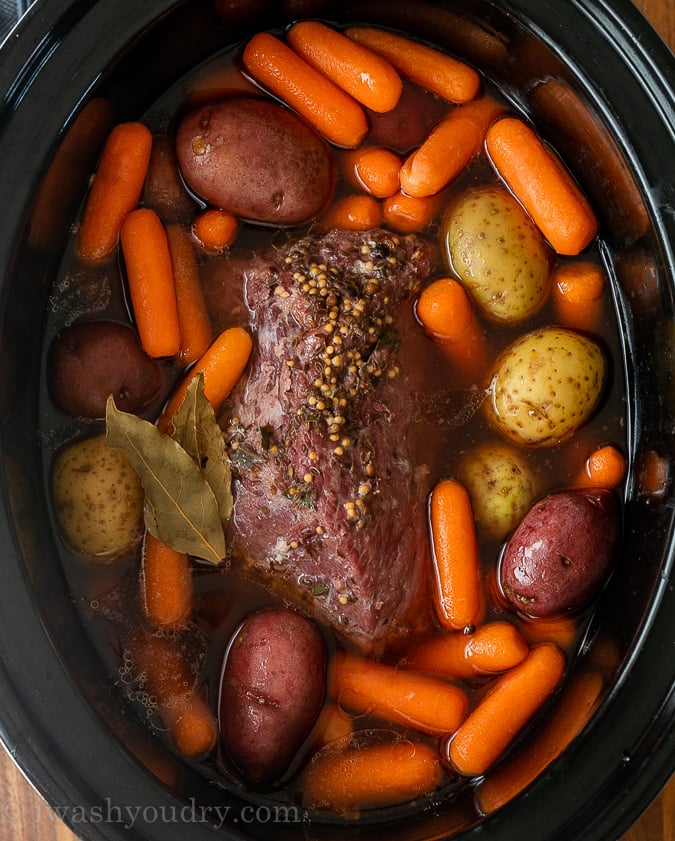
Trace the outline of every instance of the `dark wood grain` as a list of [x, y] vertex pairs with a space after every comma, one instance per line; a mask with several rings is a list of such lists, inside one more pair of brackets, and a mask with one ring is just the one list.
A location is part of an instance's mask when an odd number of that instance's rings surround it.
[[[0, 749], [0, 841], [34, 841], [75, 841], [76, 837], [52, 811], [26, 780], [5, 751]], [[619, 841], [675, 841], [675, 778], [673, 778], [660, 795], [631, 829]], [[675, 50], [675, 0], [633, 0], [670, 48]]]

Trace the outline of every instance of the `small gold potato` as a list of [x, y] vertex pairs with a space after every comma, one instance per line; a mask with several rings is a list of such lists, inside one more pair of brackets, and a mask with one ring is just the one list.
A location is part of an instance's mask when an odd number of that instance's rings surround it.
[[538, 230], [517, 201], [505, 189], [498, 187], [485, 187], [467, 192], [450, 211], [444, 225], [446, 254], [450, 265], [484, 316], [493, 321], [504, 324], [515, 324], [528, 318], [540, 310], [548, 295], [550, 287], [551, 253]]
[[495, 442], [480, 445], [466, 453], [459, 464], [458, 473], [470, 496], [474, 515], [477, 522], [491, 538], [501, 541], [515, 529], [538, 496], [538, 480], [529, 464], [516, 448], [508, 444]]
[[144, 495], [140, 479], [122, 450], [110, 447], [103, 433], [71, 444], [57, 456], [52, 476], [52, 492], [55, 513], [65, 541], [72, 549], [101, 563], [111, 563], [128, 555], [140, 537], [143, 518]]
[[588, 420], [598, 405], [606, 377], [606, 361], [601, 348], [590, 338], [570, 330], [557, 327], [544, 327], [526, 334], [515, 341], [500, 354], [488, 392], [486, 407], [491, 424], [510, 440], [518, 444], [543, 447], [556, 445], [568, 438]]

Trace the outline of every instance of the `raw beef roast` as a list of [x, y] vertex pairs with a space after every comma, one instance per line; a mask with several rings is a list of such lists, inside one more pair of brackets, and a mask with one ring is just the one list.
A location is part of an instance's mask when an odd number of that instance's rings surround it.
[[244, 271], [244, 290], [255, 340], [250, 372], [231, 399], [224, 422], [233, 469], [235, 498], [230, 539], [234, 558], [264, 574], [269, 581], [342, 634], [369, 645], [387, 635], [405, 634], [427, 614], [419, 608], [428, 573], [427, 492], [421, 473], [412, 462], [407, 430], [410, 420], [410, 397], [397, 357], [406, 337], [397, 334], [397, 311], [432, 270], [433, 250], [424, 240], [377, 230], [359, 233], [332, 231], [319, 238], [308, 236], [249, 264]]

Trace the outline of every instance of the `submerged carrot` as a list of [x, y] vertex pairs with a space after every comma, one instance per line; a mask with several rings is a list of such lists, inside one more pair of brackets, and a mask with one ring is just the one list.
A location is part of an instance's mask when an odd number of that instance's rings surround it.
[[231, 327], [221, 332], [214, 340], [206, 351], [188, 372], [166, 405], [158, 421], [158, 426], [163, 432], [169, 428], [171, 420], [183, 401], [188, 385], [192, 378], [202, 372], [204, 379], [204, 393], [216, 412], [237, 383], [248, 363], [252, 348], [252, 340], [250, 335], [243, 327]]
[[417, 233], [430, 225], [439, 208], [438, 197], [411, 197], [399, 191], [383, 200], [383, 221], [385, 225], [401, 233]]
[[450, 362], [458, 371], [474, 381], [479, 380], [483, 377], [490, 363], [489, 343], [481, 327], [468, 294], [460, 282], [452, 278], [443, 277], [435, 280], [422, 290], [416, 302], [416, 314], [424, 328], [443, 349]]
[[141, 208], [131, 212], [124, 221], [120, 233], [120, 238], [126, 269], [131, 304], [141, 343], [147, 354], [155, 358], [176, 356], [180, 349], [180, 328], [171, 257], [165, 228], [157, 214], [150, 209]]
[[437, 752], [427, 745], [404, 739], [395, 742], [352, 747], [341, 750], [326, 749], [318, 753], [309, 763], [299, 784], [303, 807], [328, 809], [341, 813], [356, 813], [363, 809], [390, 806], [411, 800], [419, 796], [433, 792], [443, 781], [443, 771]]
[[598, 448], [591, 453], [586, 460], [583, 468], [574, 483], [576, 487], [606, 488], [611, 489], [618, 487], [625, 475], [627, 466], [626, 459], [622, 452], [615, 445], [608, 444]]
[[348, 709], [361, 713], [367, 713], [433, 735], [446, 735], [455, 731], [466, 715], [468, 700], [463, 690], [445, 681], [410, 671], [395, 668], [386, 664], [353, 655], [345, 655], [338, 660], [336, 672], [336, 696], [339, 703]]
[[336, 703], [331, 702], [325, 705], [315, 729], [318, 734], [318, 741], [321, 746], [344, 738], [352, 734], [354, 730], [352, 718]]
[[268, 33], [260, 32], [251, 38], [244, 49], [243, 60], [246, 69], [257, 82], [283, 101], [307, 120], [321, 134], [335, 145], [346, 148], [356, 148], [368, 132], [368, 123], [362, 106], [336, 85], [320, 73], [277, 37]]
[[521, 627], [523, 635], [531, 646], [543, 643], [553, 643], [563, 650], [570, 650], [579, 637], [581, 625], [579, 618], [568, 616], [561, 616], [549, 618], [537, 618], [524, 621]]
[[333, 202], [321, 221], [324, 228], [337, 228], [343, 230], [367, 230], [374, 227], [379, 227], [382, 222], [382, 209], [380, 204], [374, 197], [366, 195], [348, 195]]
[[346, 35], [387, 59], [403, 77], [450, 102], [465, 102], [474, 98], [480, 90], [481, 83], [479, 74], [466, 64], [446, 54], [403, 36], [378, 28], [357, 26], [346, 29]]
[[382, 199], [393, 195], [399, 191], [399, 173], [402, 163], [401, 158], [393, 151], [383, 146], [371, 146], [356, 150], [347, 156], [347, 167], [352, 171], [347, 174], [353, 176], [354, 181], [374, 197]]
[[317, 21], [306, 20], [294, 24], [288, 32], [287, 40], [291, 47], [311, 65], [367, 108], [380, 113], [388, 112], [396, 106], [402, 91], [402, 79], [387, 60], [337, 31]]
[[184, 626], [191, 616], [193, 603], [193, 589], [189, 557], [185, 554], [174, 550], [148, 532], [145, 537], [143, 548], [142, 563], [145, 613], [152, 624], [158, 627], [174, 629]]
[[504, 117], [493, 123], [487, 131], [486, 146], [490, 158], [496, 170], [526, 209], [556, 252], [565, 255], [576, 255], [587, 247], [597, 232], [598, 224], [592, 209], [560, 159], [545, 145], [531, 127], [517, 117]]
[[173, 271], [180, 330], [180, 360], [187, 366], [200, 358], [209, 346], [213, 338], [210, 318], [200, 280], [196, 256], [189, 234], [180, 225], [172, 224], [166, 230]]
[[165, 636], [144, 635], [133, 642], [131, 650], [136, 673], [143, 676], [143, 683], [148, 694], [155, 697], [160, 718], [169, 731], [177, 749], [184, 757], [195, 758], [209, 753], [215, 745], [217, 737], [217, 723], [206, 702], [196, 688], [196, 678], [186, 657], [175, 641]]
[[562, 264], [554, 271], [552, 281], [552, 295], [557, 321], [566, 326], [578, 329], [592, 331], [598, 329], [603, 309], [603, 299], [605, 288], [605, 276], [602, 268], [597, 264], [585, 261]]
[[141, 196], [152, 149], [152, 134], [146, 126], [138, 122], [129, 122], [117, 125], [111, 132], [102, 152], [87, 201], [78, 236], [77, 255], [81, 260], [91, 263], [104, 262], [117, 247], [121, 226], [128, 214], [137, 207]]
[[480, 576], [480, 563], [475, 522], [469, 495], [463, 485], [451, 478], [440, 482], [432, 489], [429, 508], [435, 584], [435, 602], [437, 615], [442, 626], [449, 630], [460, 630], [475, 623], [480, 613], [482, 602], [482, 590]]
[[464, 775], [475, 776], [484, 774], [500, 756], [526, 724], [549, 698], [562, 678], [565, 667], [565, 656], [559, 648], [552, 644], [543, 644], [533, 648], [525, 660], [517, 666], [499, 678], [462, 724], [450, 741], [448, 755], [452, 764], [458, 772]]
[[401, 190], [411, 196], [430, 196], [440, 191], [459, 175], [481, 147], [489, 125], [504, 109], [491, 97], [485, 96], [457, 107], [446, 117], [434, 127], [422, 145], [405, 160], [400, 171]]
[[466, 679], [477, 675], [496, 674], [514, 667], [524, 660], [529, 651], [529, 645], [513, 623], [500, 621], [494, 621], [480, 626], [471, 634], [456, 631], [446, 635], [438, 635], [419, 644], [406, 655], [405, 662], [409, 668], [441, 674], [448, 678]]
[[536, 734], [536, 738], [507, 763], [487, 776], [476, 788], [476, 799], [482, 814], [491, 814], [504, 805], [528, 786], [572, 741], [589, 719], [597, 704], [603, 685], [602, 675], [594, 671], [584, 671], [571, 678], [554, 710], [541, 730]]
[[211, 253], [218, 253], [226, 249], [234, 242], [238, 229], [238, 220], [234, 215], [221, 209], [209, 208], [198, 214], [193, 223], [193, 231], [195, 236], [204, 250]]

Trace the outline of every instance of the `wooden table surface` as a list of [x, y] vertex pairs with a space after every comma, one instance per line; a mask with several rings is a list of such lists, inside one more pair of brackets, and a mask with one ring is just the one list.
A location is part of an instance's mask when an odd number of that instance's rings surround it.
[[[0, 748], [0, 841], [26, 841], [34, 839], [41, 841], [76, 841], [76, 837], [60, 820], [43, 801], [21, 774], [5, 751]], [[675, 776], [661, 794], [620, 841], [675, 841]], [[675, 51], [675, 0], [633, 0], [671, 48]]]

